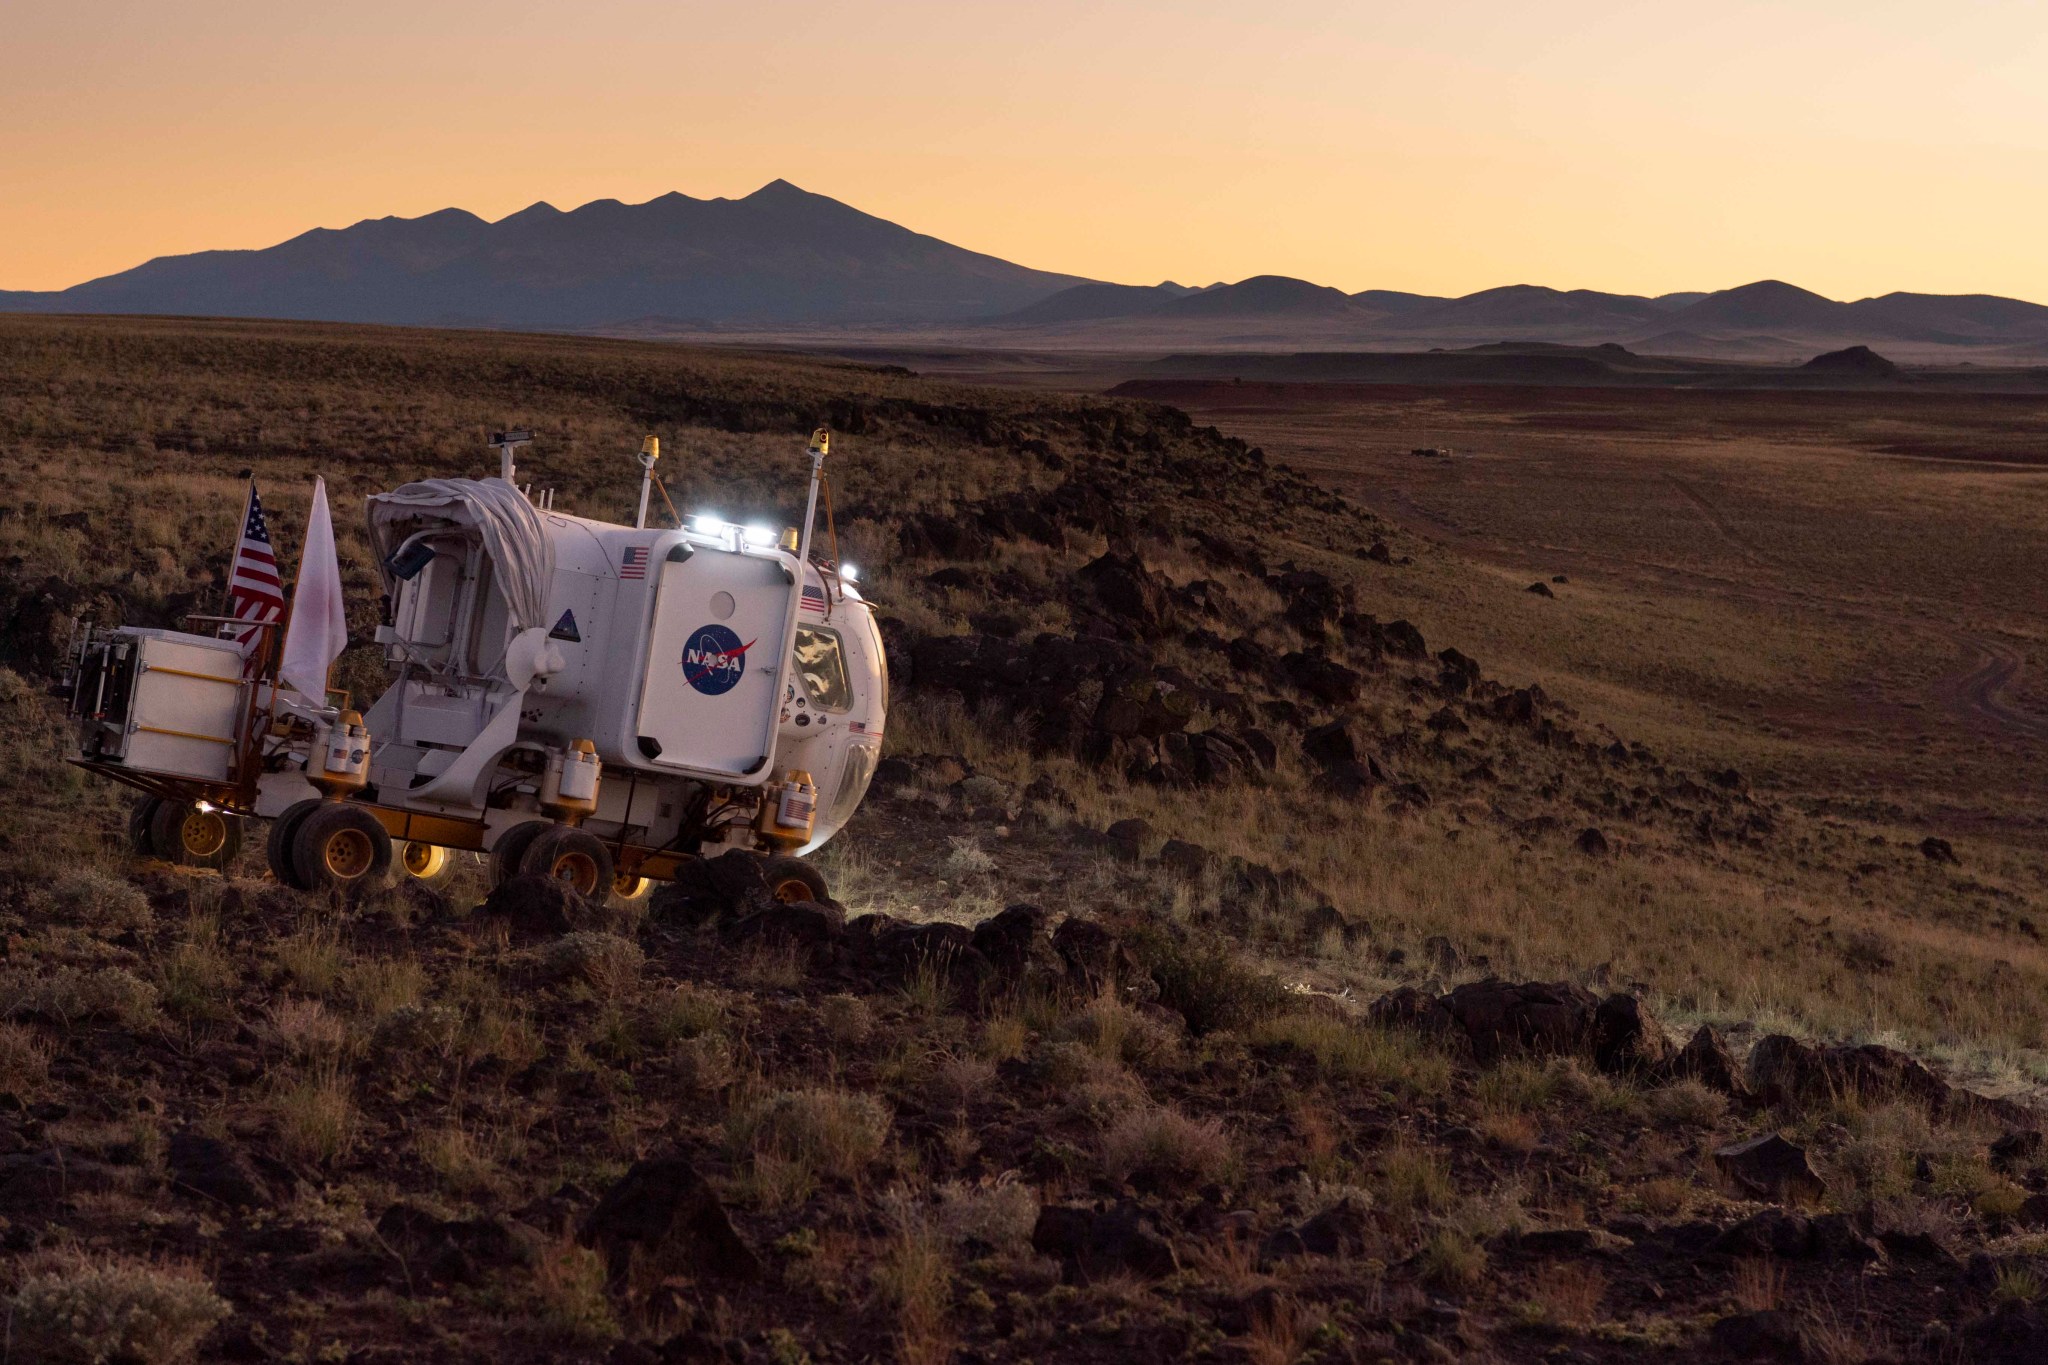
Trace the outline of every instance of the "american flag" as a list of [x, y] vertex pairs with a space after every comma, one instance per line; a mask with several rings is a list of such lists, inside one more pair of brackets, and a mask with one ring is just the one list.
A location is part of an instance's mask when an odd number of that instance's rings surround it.
[[827, 601], [823, 588], [806, 582], [801, 591], [801, 606], [805, 610], [823, 614], [827, 608]]
[[237, 622], [257, 623], [244, 627], [231, 624], [223, 630], [241, 647], [245, 657], [244, 676], [254, 676], [264, 654], [258, 647], [265, 633], [260, 624], [281, 621], [285, 605], [280, 572], [257, 489], [252, 480], [241, 533], [231, 568], [229, 614]]
[[647, 572], [648, 546], [632, 546], [625, 548], [622, 552], [619, 576], [622, 580], [644, 579]]

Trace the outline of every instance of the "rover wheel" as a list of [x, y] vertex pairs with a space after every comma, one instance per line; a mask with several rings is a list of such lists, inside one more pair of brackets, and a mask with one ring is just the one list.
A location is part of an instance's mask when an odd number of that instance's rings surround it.
[[628, 902], [638, 901], [648, 896], [655, 884], [652, 879], [630, 871], [617, 871], [614, 875], [612, 885], [612, 896], [618, 900]]
[[241, 818], [224, 811], [160, 799], [151, 813], [148, 830], [150, 852], [172, 864], [220, 869], [231, 863], [240, 850], [242, 839]]
[[512, 827], [503, 833], [489, 852], [490, 885], [495, 888], [521, 872], [524, 853], [533, 840], [554, 827], [549, 821], [533, 820]]
[[365, 809], [339, 802], [324, 802], [301, 818], [291, 842], [291, 863], [308, 890], [354, 892], [382, 884], [389, 874], [393, 858], [392, 841], [380, 822]]
[[522, 874], [545, 876], [560, 882], [581, 896], [595, 898], [603, 896], [614, 884], [614, 866], [610, 850], [592, 834], [570, 826], [556, 825], [543, 830], [525, 847], [519, 866]]
[[415, 840], [408, 840], [397, 846], [396, 861], [408, 878], [432, 886], [437, 886], [452, 878], [456, 863], [453, 852], [445, 847]]
[[299, 890], [309, 890], [308, 884], [299, 877], [293, 862], [293, 843], [298, 827], [304, 818], [323, 804], [319, 798], [309, 798], [287, 808], [271, 821], [266, 844], [266, 857], [271, 872], [280, 884]]
[[155, 795], [145, 794], [138, 797], [131, 806], [127, 829], [128, 842], [132, 851], [139, 856], [154, 856], [151, 834], [151, 827], [154, 815], [164, 799]]
[[801, 858], [791, 855], [773, 855], [764, 859], [764, 870], [770, 891], [776, 900], [784, 903], [823, 902], [829, 899], [829, 888], [824, 878], [813, 865]]

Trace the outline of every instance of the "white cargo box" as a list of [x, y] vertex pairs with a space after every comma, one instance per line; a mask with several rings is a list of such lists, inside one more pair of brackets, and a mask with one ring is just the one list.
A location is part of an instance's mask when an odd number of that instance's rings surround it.
[[243, 657], [235, 643], [214, 637], [164, 630], [137, 629], [121, 632], [134, 640], [135, 652], [119, 758], [123, 765], [137, 771], [216, 782], [230, 781], [246, 700], [242, 675]]

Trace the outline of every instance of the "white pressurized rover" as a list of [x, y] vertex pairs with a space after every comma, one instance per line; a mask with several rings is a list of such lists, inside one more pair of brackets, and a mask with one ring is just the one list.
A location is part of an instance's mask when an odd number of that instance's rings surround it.
[[879, 756], [888, 701], [885, 657], [872, 610], [837, 562], [810, 554], [829, 435], [812, 437], [810, 494], [802, 528], [781, 532], [698, 517], [670, 529], [645, 524], [657, 443], [647, 440], [637, 524], [612, 524], [563, 513], [516, 485], [513, 455], [530, 433], [499, 433], [500, 477], [419, 481], [367, 499], [368, 530], [388, 592], [389, 622], [378, 630], [391, 680], [363, 715], [342, 696], [303, 697], [277, 680], [267, 635], [253, 671], [236, 642], [206, 634], [126, 627], [89, 631], [79, 651], [71, 695], [80, 733], [76, 764], [141, 789], [129, 831], [138, 848], [175, 861], [219, 865], [235, 856], [246, 817], [269, 819], [268, 862], [279, 881], [305, 890], [348, 890], [384, 881], [395, 863], [413, 877], [436, 878], [457, 849], [488, 853], [494, 882], [525, 872], [557, 877], [585, 895], [638, 896], [689, 860], [737, 848], [766, 856], [771, 886], [785, 900], [823, 899], [828, 888], [802, 856], [834, 836], [861, 803]]

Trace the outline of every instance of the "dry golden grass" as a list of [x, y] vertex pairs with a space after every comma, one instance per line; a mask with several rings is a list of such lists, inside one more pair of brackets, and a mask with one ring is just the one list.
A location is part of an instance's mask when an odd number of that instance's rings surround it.
[[[1801, 429], [1778, 398], [1727, 439], [1714, 412], [1639, 417], [1582, 397], [1581, 412], [1530, 416], [1505, 399], [1446, 404], [1440, 395], [1321, 415], [1226, 414], [1225, 425], [1350, 488], [1393, 492], [1478, 533], [1445, 550], [1396, 535], [1411, 567], [1359, 566], [1356, 524], [1294, 510], [1263, 525], [1267, 555], [1322, 568], [1359, 588], [1361, 609], [1418, 620], [1434, 647], [1456, 643], [1510, 682], [1538, 678], [1588, 719], [1689, 763], [1734, 761], [1801, 797], [1764, 846], [1700, 846], [1670, 827], [1631, 831], [1628, 856], [1596, 861], [1504, 829], [1488, 803], [1518, 800], [1464, 782], [1479, 741], [1401, 753], [1397, 765], [1439, 798], [1420, 816], [1369, 804], [1332, 807], [1288, 744], [1269, 788], [1152, 789], [1020, 747], [1012, 718], [906, 691], [891, 716], [892, 748], [961, 754], [995, 793], [1048, 775], [1086, 825], [1137, 814], [1222, 853], [1295, 870], [1374, 929], [1360, 944], [1297, 941], [1298, 897], [1254, 910], [1246, 937], [1264, 964], [1311, 986], [1363, 995], [1391, 982], [1384, 953], [1441, 934], [1500, 974], [1644, 982], [1666, 1017], [1719, 1019], [1894, 1041], [2016, 1089], [2048, 1077], [2048, 949], [2016, 925], [2039, 908], [2047, 863], [1995, 822], [1960, 840], [1962, 871], [1922, 863], [1909, 851], [1933, 798], [1967, 809], [2035, 788], [2025, 747], [1970, 748], [1901, 699], [1959, 661], [1922, 631], [1936, 605], [2028, 655], [2027, 597], [1987, 596], [1984, 584], [2032, 582], [2012, 569], [2042, 525], [2040, 474], [1875, 459], [1876, 426], [1850, 412], [1841, 431]], [[925, 584], [926, 564], [900, 561], [889, 519], [1019, 488], [1046, 491], [1063, 476], [972, 430], [881, 411], [884, 403], [959, 405], [1010, 434], [1045, 435], [1067, 459], [1082, 458], [1074, 412], [1094, 400], [978, 389], [813, 362], [614, 342], [245, 323], [0, 318], [0, 473], [35, 495], [0, 521], [0, 553], [80, 588], [88, 613], [162, 619], [217, 592], [245, 468], [256, 468], [288, 547], [313, 471], [326, 473], [338, 505], [419, 474], [473, 473], [490, 463], [481, 435], [509, 421], [541, 429], [523, 472], [570, 510], [619, 517], [632, 503], [639, 436], [652, 429], [671, 451], [662, 468], [680, 504], [786, 521], [801, 489], [795, 439], [816, 420], [842, 421], [836, 464], [845, 545], [878, 600], [911, 631], [967, 631], [976, 599]], [[0, 796], [23, 805], [22, 870], [87, 866], [118, 847], [119, 796], [52, 764], [65, 742], [30, 685], [3, 675]], [[1001, 906], [1014, 855], [1006, 840], [961, 830], [937, 871], [946, 893], [912, 892], [856, 828], [825, 860], [849, 908], [973, 920]], [[368, 964], [322, 919], [303, 918], [282, 958], [282, 979], [368, 1030], [419, 996], [402, 958]], [[1269, 585], [1156, 537], [1139, 548], [1170, 579], [1220, 582], [1225, 627], [1282, 650], [1303, 644]], [[1003, 540], [981, 566], [1055, 589], [1108, 542], [1076, 530], [1063, 548]], [[1389, 1043], [1334, 1037], [1306, 1043], [1319, 1066], [1400, 1080], [1432, 1064]], [[65, 966], [69, 981], [117, 969], [174, 987], [173, 1019], [205, 1004], [185, 983], [211, 969], [197, 943], [179, 959]], [[1497, 546], [1541, 543], [1586, 560], [1556, 603], [1520, 591], [1546, 564], [1502, 561]], [[1051, 908], [1089, 910], [1120, 889], [1116, 870], [1068, 856]], [[515, 1012], [491, 1003], [463, 1014], [461, 1049], [526, 1051]], [[344, 514], [338, 524], [358, 635], [368, 635], [376, 595], [359, 528]], [[1413, 730], [1425, 712], [1388, 681], [1359, 710], [1376, 727]], [[1545, 754], [1500, 744], [1485, 749], [1518, 793], [1545, 785]], [[1844, 707], [1810, 702], [1848, 679], [1871, 681], [1870, 724], [1843, 729]], [[770, 955], [744, 977], [759, 990], [795, 989], [801, 964]], [[1441, 467], [1390, 453], [1427, 441], [1481, 452]], [[1213, 911], [1217, 888], [1197, 881], [1170, 891], [1182, 914]], [[1602, 788], [1568, 777], [1552, 802], [1575, 818]], [[1070, 627], [1055, 599], [1032, 604], [1023, 632]], [[911, 983], [917, 1012], [943, 1008], [937, 976]], [[1873, 834], [1889, 841], [1881, 870], [1854, 874]], [[365, 693], [379, 676], [369, 650], [347, 664]], [[1192, 668], [1196, 656], [1169, 640], [1160, 659]], [[1014, 1027], [981, 1050], [1019, 1056]], [[31, 792], [8, 774], [56, 769]], [[60, 1008], [77, 994], [38, 986]]]

